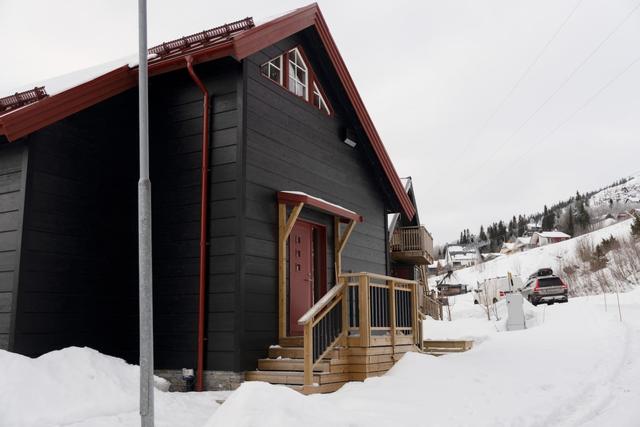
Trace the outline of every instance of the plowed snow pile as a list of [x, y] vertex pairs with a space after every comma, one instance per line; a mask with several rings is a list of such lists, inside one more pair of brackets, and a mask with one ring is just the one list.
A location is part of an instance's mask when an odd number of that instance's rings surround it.
[[[106, 356], [88, 348], [72, 347], [49, 353], [35, 359], [0, 350], [0, 427], [38, 427], [69, 426], [80, 427], [139, 426], [138, 401], [139, 367], [127, 364], [123, 359]], [[219, 405], [215, 401], [216, 393], [168, 393], [168, 383], [157, 377], [155, 394], [157, 415], [156, 426], [177, 427], [201, 426]]]

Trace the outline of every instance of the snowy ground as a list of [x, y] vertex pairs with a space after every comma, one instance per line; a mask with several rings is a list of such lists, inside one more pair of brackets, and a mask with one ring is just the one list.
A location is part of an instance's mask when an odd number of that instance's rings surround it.
[[[615, 294], [606, 295], [607, 311], [602, 295], [570, 299], [569, 303], [534, 307], [525, 302], [527, 330], [504, 332], [504, 302], [498, 305], [498, 319], [488, 321], [482, 308], [472, 303], [470, 294], [456, 298], [452, 310], [453, 321], [425, 321], [425, 332], [428, 338], [471, 338], [477, 342], [469, 352], [438, 357], [409, 353], [385, 376], [347, 385], [331, 395], [303, 396], [287, 388], [263, 383], [244, 383], [220, 408], [215, 402], [217, 393], [187, 394], [156, 391], [157, 425], [176, 427], [286, 427], [489, 426], [638, 426], [640, 414], [640, 289], [620, 295], [623, 321], [619, 320]], [[138, 426], [137, 405], [137, 367], [87, 349], [71, 348], [32, 359], [0, 350], [0, 426], [31, 427], [73, 426], [77, 427]]]
[[439, 357], [409, 353], [385, 376], [347, 385], [334, 394], [304, 397], [284, 388], [260, 383], [244, 384], [214, 415], [206, 427], [260, 426], [265, 427], [324, 426], [535, 426], [637, 426], [640, 417], [640, 321], [640, 289], [621, 296], [623, 321], [619, 321], [614, 295], [608, 295], [608, 312], [604, 310], [603, 296], [574, 298], [567, 304], [533, 307], [525, 302], [529, 329], [503, 333], [503, 306], [499, 310], [500, 321], [488, 321], [481, 307], [473, 305], [468, 294], [453, 306], [453, 322], [426, 321], [425, 329], [432, 338], [474, 338], [478, 341], [470, 352]]

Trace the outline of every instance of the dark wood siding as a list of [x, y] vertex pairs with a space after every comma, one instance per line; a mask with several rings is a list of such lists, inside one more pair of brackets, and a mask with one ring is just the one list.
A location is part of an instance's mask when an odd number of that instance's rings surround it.
[[33, 356], [71, 345], [90, 346], [104, 353], [123, 357], [129, 361], [137, 361], [137, 348], [136, 183], [137, 179], [136, 92], [129, 91], [48, 127], [28, 137], [29, 159], [14, 351]]
[[[151, 80], [151, 175], [153, 194], [155, 324], [156, 346], [155, 361], [157, 369], [194, 367], [196, 361], [200, 231], [201, 160], [203, 95], [184, 69]], [[195, 71], [209, 90], [212, 104], [210, 144], [210, 164], [208, 274], [207, 319], [208, 329], [205, 366], [207, 370], [236, 370], [236, 310], [238, 194], [237, 137], [239, 130], [238, 85], [241, 80], [241, 64], [230, 59], [195, 66]]]
[[3, 145], [0, 149], [0, 349], [10, 349], [10, 337], [12, 329], [17, 298], [16, 290], [20, 249], [24, 194], [25, 168], [27, 156], [27, 151], [24, 143], [15, 143], [8, 145]]
[[[246, 62], [246, 201], [245, 214], [246, 242], [244, 283], [246, 304], [244, 308], [245, 329], [243, 368], [254, 368], [257, 358], [263, 355], [266, 347], [277, 341], [277, 217], [276, 192], [280, 190], [302, 191], [348, 208], [364, 216], [365, 222], [356, 226], [343, 256], [343, 270], [386, 273], [385, 230], [385, 203], [371, 165], [362, 150], [365, 144], [360, 144], [354, 149], [343, 143], [340, 136], [346, 123], [344, 113], [328, 89], [333, 86], [321, 72], [322, 67], [312, 64], [336, 113], [330, 117], [259, 74], [259, 65], [303, 41], [295, 38], [290, 38], [248, 58]], [[329, 237], [328, 281], [334, 283], [332, 248], [332, 217], [305, 209], [301, 217], [327, 224]]]

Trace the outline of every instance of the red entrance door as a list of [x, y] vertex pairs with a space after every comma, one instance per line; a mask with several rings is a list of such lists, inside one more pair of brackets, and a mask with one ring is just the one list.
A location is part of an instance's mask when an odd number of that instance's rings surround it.
[[314, 283], [313, 225], [307, 222], [297, 221], [294, 226], [290, 234], [289, 243], [289, 265], [290, 275], [289, 310], [290, 335], [303, 335], [303, 329], [298, 323], [298, 319], [313, 306]]

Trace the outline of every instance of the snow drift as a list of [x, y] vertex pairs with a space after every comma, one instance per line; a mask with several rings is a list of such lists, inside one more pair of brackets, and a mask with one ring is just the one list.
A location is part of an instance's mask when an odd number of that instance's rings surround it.
[[[6, 351], [0, 350], [0, 427], [41, 427], [65, 425], [84, 426], [130, 426], [139, 425], [138, 405], [139, 377], [139, 367], [127, 364], [124, 360], [104, 355], [89, 348], [70, 347], [59, 351], [51, 352], [34, 359]], [[204, 422], [217, 407], [212, 393], [167, 393], [169, 383], [156, 376], [156, 405], [158, 416], [157, 426], [197, 426]]]

